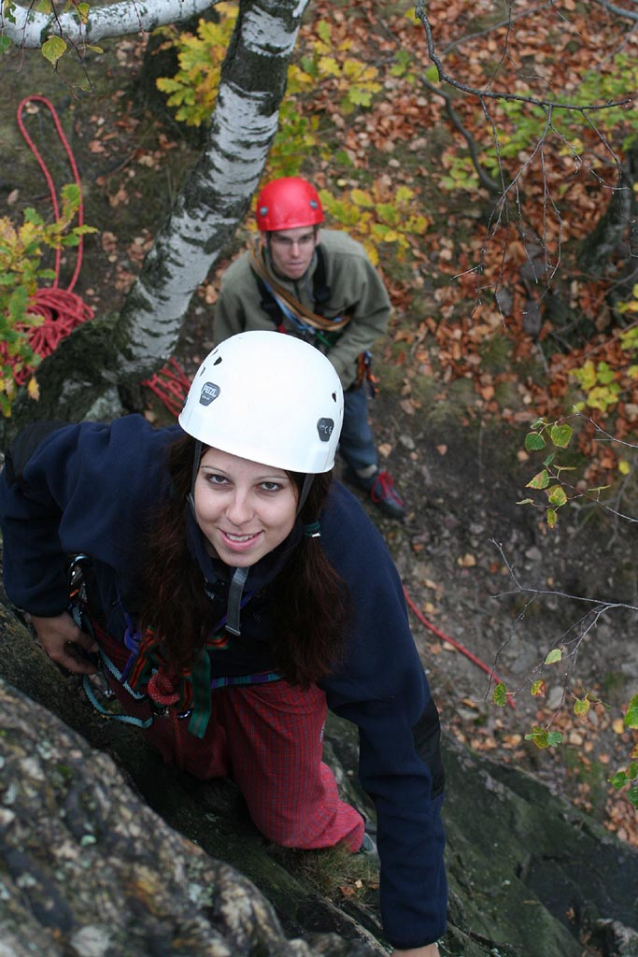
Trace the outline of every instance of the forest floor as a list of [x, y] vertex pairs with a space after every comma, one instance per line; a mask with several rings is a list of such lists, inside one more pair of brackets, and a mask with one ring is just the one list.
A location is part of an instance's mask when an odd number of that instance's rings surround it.
[[[447, 732], [498, 761], [513, 763], [544, 780], [552, 790], [585, 809], [637, 848], [636, 811], [624, 794], [612, 790], [608, 779], [627, 764], [636, 735], [623, 727], [623, 708], [637, 691], [638, 645], [634, 638], [638, 600], [636, 539], [631, 524], [594, 505], [565, 508], [554, 531], [547, 528], [543, 512], [516, 503], [526, 497], [525, 486], [538, 467], [524, 450], [524, 437], [536, 415], [532, 403], [521, 397], [514, 416], [487, 409], [476, 380], [448, 375], [434, 327], [422, 324], [418, 336], [409, 298], [395, 294], [394, 278], [386, 260], [383, 265], [396, 309], [390, 331], [375, 351], [381, 390], [370, 410], [383, 461], [406, 496], [409, 511], [404, 523], [391, 522], [369, 507], [396, 560], [409, 600], [427, 623], [411, 610], [414, 632]], [[196, 151], [193, 142], [134, 102], [130, 85], [141, 59], [141, 43], [128, 40], [106, 46], [90, 70], [95, 89], [87, 95], [57, 82], [38, 53], [12, 54], [4, 58], [5, 95], [0, 106], [0, 133], [4, 145], [0, 189], [3, 213], [16, 217], [28, 205], [47, 215], [49, 199], [44, 181], [17, 128], [14, 111], [23, 96], [47, 92], [59, 112], [82, 176], [86, 222], [99, 230], [87, 239], [78, 291], [97, 314], [119, 307]], [[211, 346], [213, 309], [220, 275], [248, 237], [243, 230], [194, 299], [176, 357], [190, 375]], [[43, 108], [28, 106], [27, 119], [57, 182], [68, 181], [64, 154]], [[438, 309], [440, 295], [420, 275], [418, 312], [445, 326]], [[536, 726], [563, 733], [562, 744], [542, 750], [524, 737]], [[496, 348], [484, 352], [485, 368], [509, 368], [511, 354], [496, 337]], [[525, 372], [541, 382], [546, 367], [541, 351], [529, 348]], [[491, 701], [497, 679], [484, 671], [491, 668], [511, 693], [513, 706], [498, 707]], [[423, 358], [431, 350], [440, 360], [429, 376], [423, 374]], [[149, 393], [149, 416], [161, 419], [165, 411]], [[552, 648], [562, 648], [561, 662], [542, 665]], [[589, 695], [588, 713], [576, 716], [573, 704]], [[471, 230], [474, 213], [469, 209], [463, 228]], [[530, 694], [533, 683], [542, 679], [539, 696]]]

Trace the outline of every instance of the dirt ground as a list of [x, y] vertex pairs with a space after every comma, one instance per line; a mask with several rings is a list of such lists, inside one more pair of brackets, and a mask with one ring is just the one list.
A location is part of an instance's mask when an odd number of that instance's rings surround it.
[[[400, 372], [394, 363], [393, 336], [411, 317], [397, 314], [389, 338], [376, 349], [382, 389], [370, 413], [385, 462], [405, 494], [410, 511], [404, 524], [390, 522], [369, 508], [393, 554], [406, 588], [415, 634], [447, 731], [499, 761], [514, 762], [547, 782], [552, 789], [587, 809], [623, 838], [638, 847], [636, 812], [625, 796], [612, 790], [607, 779], [627, 764], [636, 736], [622, 727], [622, 708], [638, 690], [638, 646], [633, 637], [638, 609], [636, 547], [632, 526], [594, 508], [567, 511], [555, 531], [549, 533], [535, 510], [516, 504], [534, 470], [521, 456], [525, 427], [517, 433], [498, 420], [482, 421], [472, 413], [472, 395], [451, 389], [444, 395], [431, 388], [420, 407], [404, 403], [401, 390], [412, 358], [408, 349]], [[55, 105], [82, 176], [86, 221], [99, 230], [85, 242], [83, 266], [77, 290], [97, 313], [120, 306], [158, 226], [167, 213], [181, 177], [196, 155], [192, 145], [168, 126], [162, 126], [132, 99], [130, 84], [140, 60], [140, 45], [128, 41], [109, 47], [90, 72], [95, 89], [85, 95], [59, 81], [36, 53], [4, 56], [5, 95], [0, 106], [0, 131], [4, 145], [0, 189], [1, 214], [17, 219], [27, 205], [47, 215], [49, 200], [44, 180], [16, 125], [16, 108], [22, 97], [45, 92]], [[241, 236], [193, 301], [177, 358], [190, 374], [211, 346], [213, 304], [221, 272], [241, 242]], [[25, 110], [29, 127], [57, 183], [69, 181], [66, 158], [46, 111], [32, 105]], [[535, 725], [563, 732], [563, 744], [543, 751], [524, 738]], [[485, 671], [490, 668], [511, 692], [513, 706], [497, 707], [491, 700], [497, 678]], [[574, 714], [574, 702], [588, 693], [600, 697], [581, 718]], [[555, 646], [564, 649], [561, 662], [543, 667], [544, 657]], [[63, 267], [62, 285], [75, 264], [71, 254]], [[531, 695], [532, 683], [543, 679], [542, 695]]]

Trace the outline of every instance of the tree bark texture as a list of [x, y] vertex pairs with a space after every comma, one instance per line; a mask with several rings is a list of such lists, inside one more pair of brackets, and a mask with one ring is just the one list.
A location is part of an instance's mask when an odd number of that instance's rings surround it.
[[93, 7], [85, 24], [75, 12], [63, 12], [56, 15], [35, 10], [33, 3], [25, 7], [16, 5], [13, 11], [13, 20], [8, 17], [8, 12], [4, 7], [0, 8], [0, 25], [4, 35], [19, 47], [28, 48], [39, 48], [49, 36], [60, 35], [70, 44], [95, 43], [102, 39], [150, 31], [163, 24], [182, 22], [207, 9], [220, 0], [148, 0], [140, 3], [129, 0], [120, 0], [110, 5]]
[[117, 387], [138, 384], [160, 368], [174, 352], [189, 303], [248, 209], [263, 172], [269, 149], [277, 130], [279, 108], [285, 92], [287, 71], [308, 0], [240, 0], [239, 14], [222, 69], [220, 87], [211, 126], [199, 161], [186, 175], [169, 218], [160, 231], [119, 316], [105, 316], [79, 327], [37, 370], [41, 396], [37, 404], [21, 395], [14, 405], [12, 418], [0, 424], [0, 439], [6, 443], [20, 426], [34, 419], [60, 418], [76, 422], [86, 417], [109, 418], [122, 412], [117, 405]]
[[207, 142], [197, 164], [187, 176], [167, 223], [161, 230], [128, 297], [117, 324], [117, 335], [122, 352], [124, 377], [143, 377], [172, 355], [189, 302], [248, 209], [253, 194], [259, 183], [269, 150], [277, 130], [278, 111], [285, 92], [287, 72], [307, 0], [241, 0], [236, 26], [223, 66], [217, 102]]

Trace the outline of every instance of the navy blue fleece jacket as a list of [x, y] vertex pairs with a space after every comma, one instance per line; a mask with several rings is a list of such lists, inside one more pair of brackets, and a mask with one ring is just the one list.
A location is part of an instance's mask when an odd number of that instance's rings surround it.
[[[347, 584], [354, 611], [344, 663], [322, 683], [330, 710], [358, 725], [360, 741], [360, 781], [376, 806], [381, 873], [381, 909], [386, 938], [396, 948], [412, 948], [434, 942], [445, 930], [446, 882], [443, 860], [444, 836], [440, 815], [444, 779], [440, 762], [438, 717], [409, 627], [400, 579], [380, 534], [355, 499], [338, 483], [334, 483], [321, 519], [321, 542], [331, 562]], [[122, 638], [126, 624], [123, 607], [134, 614], [140, 587], [140, 544], [149, 512], [169, 491], [166, 457], [167, 446], [181, 434], [178, 427], [155, 430], [140, 416], [127, 416], [108, 425], [93, 423], [60, 427], [42, 437], [33, 432], [19, 439], [0, 479], [0, 519], [4, 540], [4, 576], [7, 593], [16, 605], [38, 616], [55, 616], [67, 609], [67, 568], [69, 556], [82, 552], [91, 557], [98, 583], [92, 611], [103, 620], [112, 636]], [[274, 667], [268, 648], [268, 585], [250, 600], [242, 613], [242, 634], [224, 655], [213, 654], [214, 673], [241, 674]], [[268, 557], [250, 569], [246, 590], [251, 590], [268, 580]], [[216, 586], [215, 565], [195, 542], [194, 551], [208, 583]]]

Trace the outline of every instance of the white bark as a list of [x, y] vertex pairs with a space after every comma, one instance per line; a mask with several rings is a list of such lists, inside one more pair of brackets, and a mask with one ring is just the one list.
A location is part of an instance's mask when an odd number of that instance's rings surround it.
[[189, 174], [166, 226], [161, 230], [124, 307], [119, 324], [127, 341], [122, 369], [125, 374], [138, 374], [141, 366], [157, 367], [157, 358], [167, 359], [175, 349], [182, 322], [196, 288], [202, 283], [248, 207], [262, 175], [269, 149], [277, 129], [279, 105], [283, 94], [288, 63], [295, 46], [301, 16], [309, 0], [241, 0], [240, 33], [230, 48], [234, 48], [233, 64], [223, 71], [213, 122], [207, 145], [195, 169]]
[[70, 11], [57, 16], [36, 11], [31, 7], [14, 6], [12, 14], [16, 22], [10, 20], [4, 7], [0, 7], [0, 26], [3, 33], [17, 45], [26, 48], [38, 48], [49, 36], [60, 35], [70, 44], [93, 43], [108, 37], [117, 37], [140, 32], [149, 32], [158, 26], [184, 21], [216, 4], [221, 0], [148, 0], [142, 3], [135, 0], [121, 0], [105, 7], [91, 7], [87, 23], [83, 24], [78, 16]]
[[[38, 375], [42, 394], [34, 417], [33, 403], [27, 399], [14, 405], [15, 414], [10, 423], [12, 430], [37, 418], [60, 418], [67, 421], [81, 421], [89, 409], [116, 386], [135, 385], [149, 377], [173, 355], [191, 299], [250, 207], [251, 198], [260, 182], [269, 149], [277, 129], [279, 109], [285, 90], [288, 66], [308, 0], [239, 0], [239, 16], [223, 67], [216, 107], [205, 147], [195, 167], [185, 177], [167, 224], [161, 229], [118, 318], [106, 315], [79, 327], [42, 365]], [[154, 12], [164, 8], [159, 0]], [[190, 5], [188, 15], [196, 8]]]

